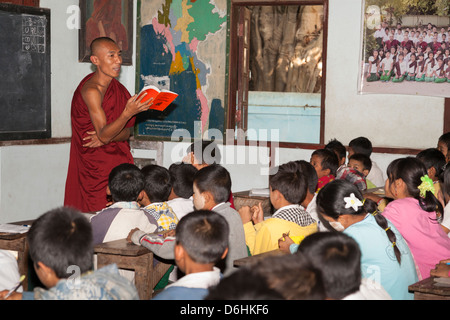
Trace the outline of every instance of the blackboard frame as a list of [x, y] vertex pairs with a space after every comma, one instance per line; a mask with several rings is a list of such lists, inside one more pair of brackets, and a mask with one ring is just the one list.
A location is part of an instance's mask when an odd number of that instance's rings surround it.
[[[45, 81], [45, 85], [41, 86], [44, 88], [42, 105], [40, 111], [45, 112], [45, 122], [44, 129], [40, 128], [17, 131], [7, 131], [0, 129], [0, 141], [17, 140], [44, 139], [51, 138], [51, 48], [50, 44], [51, 34], [51, 30], [50, 9], [16, 5], [0, 3], [0, 11], [14, 14], [38, 16], [44, 16], [46, 20], [45, 33], [45, 59], [44, 65], [42, 67], [42, 72], [44, 73]], [[0, 109], [1, 107], [1, 98], [0, 100]], [[3, 117], [8, 115], [2, 114]], [[0, 93], [2, 89], [0, 88]]]

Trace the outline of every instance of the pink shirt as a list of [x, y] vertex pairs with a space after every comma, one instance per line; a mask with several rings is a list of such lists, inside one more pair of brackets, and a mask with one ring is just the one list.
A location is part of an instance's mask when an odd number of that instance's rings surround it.
[[437, 221], [435, 212], [426, 212], [420, 206], [418, 200], [408, 196], [408, 198], [399, 199], [392, 202], [387, 205], [382, 214], [397, 228], [406, 241], [414, 258], [423, 279], [430, 277], [430, 270], [435, 268], [435, 265], [441, 260], [450, 258], [450, 239]]

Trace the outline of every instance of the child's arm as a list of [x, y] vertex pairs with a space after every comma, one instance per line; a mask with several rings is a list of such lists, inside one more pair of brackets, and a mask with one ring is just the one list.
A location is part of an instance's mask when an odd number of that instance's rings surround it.
[[131, 230], [127, 238], [127, 242], [133, 243], [137, 245], [141, 245], [145, 247], [151, 251], [156, 255], [164, 259], [174, 259], [174, 255], [175, 237], [171, 236], [164, 237], [163, 235], [155, 235], [147, 234], [141, 230], [136, 228]]

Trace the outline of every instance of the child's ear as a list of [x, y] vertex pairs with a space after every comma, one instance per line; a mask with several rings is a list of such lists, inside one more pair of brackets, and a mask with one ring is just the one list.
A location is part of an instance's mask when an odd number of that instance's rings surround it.
[[436, 175], [436, 169], [434, 167], [430, 167], [427, 171], [428, 176], [432, 179], [434, 179]]
[[364, 176], [367, 177], [370, 171], [366, 169], [364, 169], [363, 172]]
[[213, 202], [215, 203], [214, 197], [213, 197], [212, 193], [208, 191], [204, 191], [202, 194], [203, 198], [204, 196], [205, 203], [209, 203]]
[[106, 195], [111, 196], [111, 193], [110, 188], [111, 187], [107, 186], [106, 191]]
[[223, 253], [221, 259], [225, 259], [226, 255], [227, 257], [228, 251], [228, 246]]
[[139, 202], [143, 200], [146, 195], [145, 191], [143, 190], [139, 193], [137, 201]]
[[323, 169], [323, 172], [325, 173], [325, 177], [326, 176], [331, 174], [331, 170], [329, 168], [327, 169]]

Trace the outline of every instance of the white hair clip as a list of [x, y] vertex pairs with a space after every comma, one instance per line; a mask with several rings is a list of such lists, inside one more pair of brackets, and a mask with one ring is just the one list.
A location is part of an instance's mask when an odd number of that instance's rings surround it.
[[344, 197], [344, 201], [346, 202], [345, 208], [349, 208], [351, 207], [356, 211], [358, 211], [358, 208], [362, 206], [363, 206], [363, 202], [360, 201], [354, 194], [355, 193], [351, 193], [350, 196], [351, 197]]

